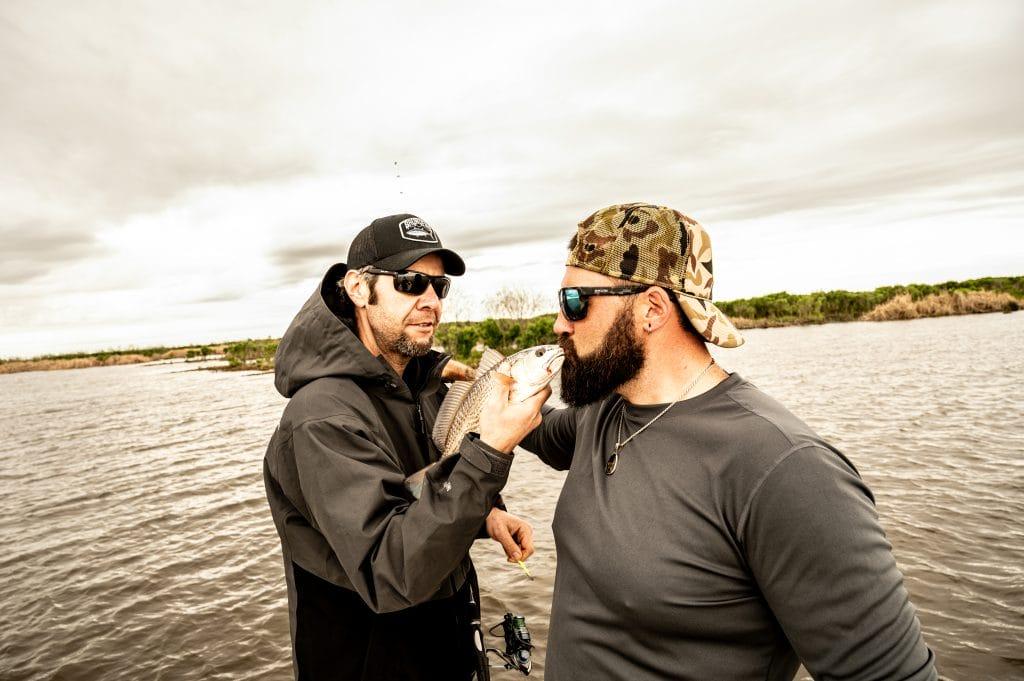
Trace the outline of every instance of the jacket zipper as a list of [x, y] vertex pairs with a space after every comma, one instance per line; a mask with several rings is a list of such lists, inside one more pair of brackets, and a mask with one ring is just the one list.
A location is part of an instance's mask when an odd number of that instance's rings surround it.
[[420, 441], [421, 450], [425, 460], [425, 465], [429, 465], [432, 461], [428, 438], [429, 437], [426, 431], [425, 419], [423, 413], [421, 405], [418, 398], [416, 402], [417, 424], [417, 428]]

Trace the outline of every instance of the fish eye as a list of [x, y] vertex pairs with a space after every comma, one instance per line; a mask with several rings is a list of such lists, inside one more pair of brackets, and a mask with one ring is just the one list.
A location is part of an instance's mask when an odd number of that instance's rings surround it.
[[543, 356], [544, 352], [543, 350], [539, 349], [535, 351], [535, 355], [536, 357], [540, 357]]

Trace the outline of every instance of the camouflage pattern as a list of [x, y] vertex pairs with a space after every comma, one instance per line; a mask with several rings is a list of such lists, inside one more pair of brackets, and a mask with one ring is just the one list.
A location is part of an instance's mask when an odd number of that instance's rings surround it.
[[579, 223], [577, 232], [570, 244], [567, 265], [595, 271], [612, 277], [649, 285], [658, 285], [673, 291], [693, 325], [708, 341], [723, 347], [738, 347], [745, 341], [732, 323], [712, 302], [713, 272], [710, 238], [704, 228], [695, 220], [671, 208], [640, 203], [631, 203], [612, 206], [599, 210]]

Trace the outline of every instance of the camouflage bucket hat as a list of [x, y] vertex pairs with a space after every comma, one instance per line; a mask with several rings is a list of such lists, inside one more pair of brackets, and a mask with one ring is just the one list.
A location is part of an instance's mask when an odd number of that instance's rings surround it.
[[577, 233], [571, 241], [567, 265], [581, 268], [642, 284], [662, 286], [674, 292], [681, 307], [695, 328], [709, 342], [728, 348], [741, 346], [744, 340], [731, 321], [711, 302], [713, 279], [711, 245], [709, 235], [697, 221], [671, 208], [639, 203], [612, 205], [598, 211], [579, 223]]

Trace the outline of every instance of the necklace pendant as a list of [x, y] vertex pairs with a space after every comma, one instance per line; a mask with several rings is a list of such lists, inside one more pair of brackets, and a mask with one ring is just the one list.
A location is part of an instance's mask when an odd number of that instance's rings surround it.
[[609, 460], [607, 461], [604, 469], [606, 476], [611, 476], [616, 471], [618, 462], [618, 452], [619, 451], [615, 450]]

